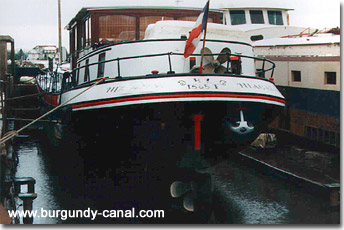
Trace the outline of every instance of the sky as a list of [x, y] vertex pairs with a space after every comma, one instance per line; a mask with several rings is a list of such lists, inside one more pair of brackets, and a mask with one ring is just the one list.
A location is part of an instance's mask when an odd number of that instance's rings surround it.
[[[8, 35], [14, 38], [16, 50], [21, 49], [27, 51], [33, 48], [37, 45], [58, 45], [58, 39], [57, 0], [0, 0], [1, 4], [0, 23], [0, 35]], [[341, 0], [270, 0], [270, 1], [282, 2], [286, 6], [295, 10], [289, 12], [290, 16], [290, 24], [296, 26], [308, 27], [321, 29], [326, 27], [329, 28], [340, 26], [340, 12]], [[119, 0], [61, 0], [62, 22], [62, 28], [64, 28], [68, 23], [82, 7], [91, 6], [105, 2], [111, 2], [114, 6]], [[69, 37], [67, 29], [63, 29], [62, 37], [62, 44], [68, 49]], [[160, 2], [172, 1], [181, 4], [191, 2], [195, 0], [154, 0]], [[211, 4], [216, 1], [221, 1], [221, 3], [227, 1], [232, 4], [239, 0], [211, 0]], [[197, 0], [201, 8], [204, 5], [202, 1], [206, 2], [206, 0]], [[126, 0], [126, 3], [130, 3], [134, 4], [134, 0]], [[135, 0], [141, 3], [147, 0]], [[252, 1], [266, 1], [264, 0], [249, 0]]]

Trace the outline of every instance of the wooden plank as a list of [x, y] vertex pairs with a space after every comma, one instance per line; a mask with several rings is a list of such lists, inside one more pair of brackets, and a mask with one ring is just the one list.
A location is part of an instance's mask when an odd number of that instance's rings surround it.
[[0, 41], [0, 79], [6, 81], [7, 81], [6, 75], [7, 73], [7, 42], [3, 41]]

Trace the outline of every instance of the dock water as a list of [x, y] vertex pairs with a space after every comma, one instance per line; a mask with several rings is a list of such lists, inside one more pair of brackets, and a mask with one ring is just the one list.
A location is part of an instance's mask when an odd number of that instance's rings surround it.
[[[236, 160], [225, 160], [205, 170], [210, 176], [215, 186], [213, 216], [203, 223], [229, 224], [339, 224], [340, 220], [339, 209], [329, 207], [327, 201], [315, 194], [311, 194], [306, 190], [283, 180], [273, 174], [267, 175], [263, 173], [257, 168]], [[52, 152], [38, 139], [33, 138], [17, 143], [19, 163], [16, 176], [32, 176], [37, 180], [36, 191], [40, 196], [34, 201], [34, 211], [43, 208], [47, 210], [70, 210], [88, 207], [92, 209], [111, 209], [133, 205], [148, 198], [157, 208], [160, 204], [154, 203], [154, 197], [147, 197], [145, 191], [166, 185], [160, 181], [169, 175], [159, 174], [159, 180], [146, 180], [147, 184], [136, 183], [142, 174], [136, 174], [132, 171], [123, 172], [116, 175], [111, 173], [106, 174], [94, 172], [85, 172], [83, 166], [71, 157], [69, 162], [62, 164], [55, 160], [59, 157], [56, 152]], [[36, 218], [33, 224], [66, 224], [77, 223], [81, 224], [112, 223], [195, 223], [190, 214], [181, 209], [176, 208], [180, 203], [180, 199], [172, 199], [164, 193], [160, 195], [165, 198], [162, 200], [170, 205], [165, 214], [167, 217], [163, 220], [137, 220], [99, 219], [94, 220], [84, 219], [72, 219], [62, 220], [58, 218]]]

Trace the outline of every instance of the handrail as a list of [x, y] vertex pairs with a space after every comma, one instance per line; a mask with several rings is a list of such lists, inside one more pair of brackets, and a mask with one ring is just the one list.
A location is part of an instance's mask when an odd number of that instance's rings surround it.
[[[116, 61], [118, 62], [122, 60], [134, 59], [141, 58], [153, 57], [164, 56], [168, 56], [170, 71], [172, 71], [172, 66], [170, 56], [173, 55], [182, 56], [185, 54], [183, 53], [168, 52], [166, 53], [152, 54], [142, 55], [132, 56], [110, 59], [102, 61], [87, 64], [73, 69], [73, 72], [89, 66]], [[263, 68], [266, 61], [273, 65], [272, 66], [272, 67], [265, 70], [260, 71], [255, 73], [267, 72], [271, 70], [272, 72], [271, 76], [269, 77], [272, 77], [273, 73], [272, 69], [273, 70], [275, 67], [275, 63], [270, 60], [265, 58], [261, 58], [257, 57], [244, 55], [240, 54], [226, 53], [232, 56], [237, 56], [243, 58], [247, 58], [255, 60], [263, 61]], [[222, 55], [225, 53], [215, 53], [213, 54], [204, 54], [205, 56]], [[201, 56], [201, 54], [193, 54], [190, 56]], [[119, 65], [117, 69], [120, 69]]]
[[[184, 53], [170, 52], [164, 52], [166, 53], [149, 54], [123, 57], [119, 57], [87, 64], [73, 69], [72, 72], [74, 73], [79, 70], [90, 66], [102, 64], [102, 63], [117, 62], [117, 74], [116, 78], [121, 77], [120, 65], [120, 61], [133, 59], [146, 58], [163, 56], [167, 56], [168, 65], [170, 70], [166, 73], [168, 74], [172, 74], [176, 73], [173, 70], [172, 66], [171, 56], [184, 56]], [[272, 78], [274, 71], [275, 65], [272, 61], [265, 58], [244, 55], [240, 54], [230, 53], [215, 53], [213, 54], [203, 54], [206, 56], [220, 55], [224, 55], [224, 54], [228, 56], [227, 67], [227, 71], [225, 74], [233, 75], [234, 74], [229, 72], [229, 67], [231, 60], [229, 60], [229, 56], [234, 56], [239, 57], [239, 61], [241, 62], [241, 59], [245, 58], [249, 59], [253, 59], [255, 61], [262, 61], [262, 67], [259, 71], [255, 71], [255, 74], [262, 78], [265, 78], [265, 73], [271, 71], [270, 79], [271, 78]], [[45, 81], [46, 87], [47, 88], [54, 88], [52, 80], [51, 79], [48, 83], [47, 80]], [[272, 67], [265, 69], [265, 64], [266, 62], [270, 63]], [[193, 54], [190, 56], [201, 56], [201, 54]], [[49, 87], [47, 83], [51, 84]], [[57, 81], [57, 79], [54, 80]]]

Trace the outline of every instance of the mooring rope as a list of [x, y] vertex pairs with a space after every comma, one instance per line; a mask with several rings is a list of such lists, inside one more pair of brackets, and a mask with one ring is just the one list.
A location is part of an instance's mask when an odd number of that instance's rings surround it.
[[101, 78], [99, 78], [95, 83], [87, 88], [61, 104], [49, 111], [39, 117], [21, 128], [20, 129], [8, 132], [0, 139], [0, 144], [1, 144], [13, 138], [14, 137], [19, 135], [19, 133], [30, 126], [43, 118], [48, 115], [65, 105], [74, 99], [87, 91], [100, 83], [104, 81], [105, 81], [105, 77]]

